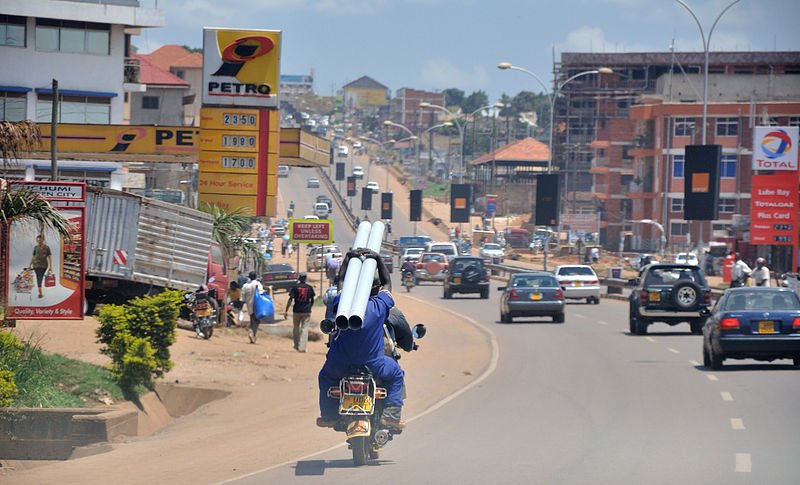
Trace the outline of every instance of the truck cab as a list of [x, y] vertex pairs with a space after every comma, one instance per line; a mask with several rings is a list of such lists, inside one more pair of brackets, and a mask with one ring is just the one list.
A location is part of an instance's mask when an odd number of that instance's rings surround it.
[[208, 258], [207, 283], [208, 289], [213, 290], [219, 303], [224, 303], [229, 285], [229, 279], [227, 271], [227, 266], [222, 249], [218, 243], [212, 241], [209, 251]]

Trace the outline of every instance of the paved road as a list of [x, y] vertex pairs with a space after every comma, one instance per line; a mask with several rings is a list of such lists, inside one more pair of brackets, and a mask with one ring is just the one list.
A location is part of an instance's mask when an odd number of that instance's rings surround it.
[[[800, 374], [785, 362], [762, 364], [751, 361], [728, 361], [724, 371], [714, 372], [701, 367], [701, 337], [689, 334], [688, 325], [672, 327], [657, 323], [644, 338], [628, 335], [626, 303], [604, 300], [600, 305], [568, 304], [566, 324], [554, 324], [544, 319], [498, 324], [498, 292], [492, 291], [489, 302], [466, 296], [442, 301], [440, 285], [415, 287], [411, 295], [470, 318], [494, 334], [499, 351], [496, 368], [481, 383], [440, 408], [411, 422], [407, 431], [387, 447], [381, 460], [372, 466], [353, 470], [348, 450], [342, 447], [241, 479], [234, 483], [420, 483], [684, 483], [779, 484], [796, 483], [800, 474], [800, 419], [796, 402], [800, 394]], [[447, 352], [447, 348], [425, 350]]]

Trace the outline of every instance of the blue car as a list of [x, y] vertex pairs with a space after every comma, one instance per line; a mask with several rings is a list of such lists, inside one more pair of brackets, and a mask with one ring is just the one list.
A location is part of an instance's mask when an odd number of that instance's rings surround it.
[[762, 361], [772, 361], [778, 359], [792, 359], [794, 367], [800, 368], [800, 298], [794, 291], [786, 288], [745, 287], [728, 289], [714, 306], [703, 328], [703, 365], [716, 370], [721, 370], [725, 359], [752, 359]]

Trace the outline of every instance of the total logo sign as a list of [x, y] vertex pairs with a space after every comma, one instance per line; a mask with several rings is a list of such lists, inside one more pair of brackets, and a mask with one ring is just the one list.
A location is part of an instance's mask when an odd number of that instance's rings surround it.
[[765, 170], [798, 171], [798, 127], [794, 127], [755, 127], [754, 132], [753, 163], [753, 170]]
[[239, 30], [204, 28], [203, 105], [233, 106], [278, 107], [277, 97], [279, 83], [281, 32], [268, 30]]

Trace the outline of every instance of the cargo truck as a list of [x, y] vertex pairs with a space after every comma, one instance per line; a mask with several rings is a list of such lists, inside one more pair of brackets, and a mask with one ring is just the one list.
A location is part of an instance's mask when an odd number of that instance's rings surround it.
[[228, 283], [227, 269], [221, 247], [212, 241], [213, 220], [211, 215], [194, 209], [125, 192], [102, 188], [91, 188], [87, 191], [86, 210], [86, 259], [85, 312], [90, 315], [97, 304], [122, 304], [135, 297], [156, 293], [165, 289], [193, 291], [204, 285], [215, 291], [217, 303], [224, 301]]

